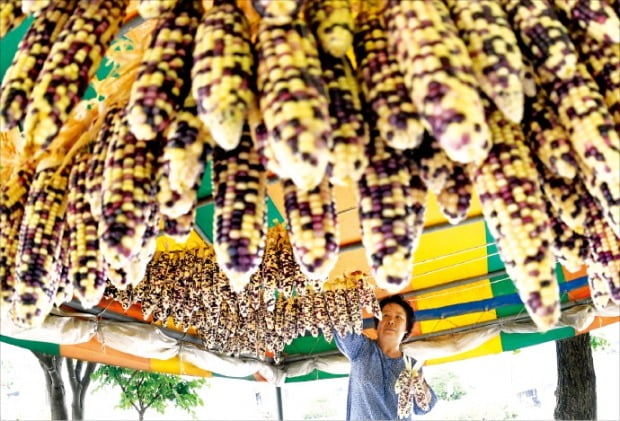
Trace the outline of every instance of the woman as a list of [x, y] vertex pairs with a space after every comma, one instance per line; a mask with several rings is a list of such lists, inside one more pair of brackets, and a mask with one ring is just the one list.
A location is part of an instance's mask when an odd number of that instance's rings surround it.
[[[335, 334], [336, 343], [341, 352], [351, 361], [351, 370], [349, 378], [346, 420], [397, 420], [398, 397], [394, 389], [395, 383], [405, 364], [400, 346], [401, 342], [408, 336], [415, 320], [413, 310], [401, 296], [395, 295], [383, 299], [380, 303], [382, 317], [381, 321], [375, 320], [378, 340], [372, 340], [364, 335], [352, 334], [342, 337]], [[430, 411], [437, 401], [436, 395], [426, 382], [420, 370], [417, 379], [425, 393], [420, 404], [414, 401], [413, 410], [414, 414], [424, 414]]]

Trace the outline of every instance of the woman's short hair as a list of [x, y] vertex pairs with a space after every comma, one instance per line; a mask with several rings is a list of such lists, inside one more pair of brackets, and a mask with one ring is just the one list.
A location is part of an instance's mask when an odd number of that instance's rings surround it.
[[[415, 319], [414, 311], [405, 299], [400, 295], [396, 294], [396, 295], [389, 296], [382, 299], [379, 303], [381, 310], [383, 309], [385, 305], [392, 303], [397, 304], [401, 306], [405, 312], [406, 316], [406, 324], [407, 334], [405, 338], [409, 336], [411, 332]], [[375, 323], [375, 327], [377, 327], [379, 320], [376, 318], [374, 318]]]

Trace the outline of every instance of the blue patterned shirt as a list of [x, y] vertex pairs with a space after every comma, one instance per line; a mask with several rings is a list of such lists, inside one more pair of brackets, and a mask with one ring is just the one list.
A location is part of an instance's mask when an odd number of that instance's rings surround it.
[[[405, 367], [404, 358], [392, 358], [384, 354], [379, 347], [376, 341], [372, 340], [364, 335], [350, 334], [344, 337], [339, 337], [334, 331], [334, 336], [338, 348], [351, 362], [351, 369], [349, 378], [346, 416], [347, 420], [397, 420], [398, 397], [394, 389], [395, 383], [400, 373]], [[437, 399], [431, 388], [432, 398], [429, 411], [424, 411], [414, 403], [412, 411], [416, 414], [424, 414], [430, 411], [436, 403]]]

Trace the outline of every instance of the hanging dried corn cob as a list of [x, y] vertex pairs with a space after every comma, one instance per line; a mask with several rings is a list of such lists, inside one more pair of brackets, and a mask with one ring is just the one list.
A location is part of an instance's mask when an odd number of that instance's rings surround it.
[[395, 383], [394, 389], [398, 397], [398, 407], [397, 414], [400, 419], [407, 418], [412, 414], [413, 408], [413, 399], [410, 380], [411, 372], [407, 367], [401, 371]]
[[35, 17], [30, 27], [20, 42], [10, 67], [6, 71], [0, 91], [0, 126], [5, 130], [15, 127], [22, 122], [29, 99], [38, 76], [49, 53], [60, 32], [74, 10], [77, 2], [76, 0], [59, 0], [53, 2], [50, 7]]
[[609, 111], [615, 123], [616, 131], [620, 132], [620, 52], [617, 44], [611, 44], [599, 42], [588, 38], [580, 31], [576, 30], [571, 33], [574, 38], [582, 60], [587, 65], [589, 72], [597, 83]]
[[96, 137], [93, 142], [93, 147], [92, 156], [88, 165], [86, 179], [86, 198], [92, 214], [95, 219], [100, 220], [102, 213], [102, 186], [105, 163], [110, 140], [116, 137], [120, 128], [122, 109], [116, 105], [107, 110], [101, 127]]
[[440, 210], [452, 225], [459, 223], [465, 219], [469, 210], [471, 202], [471, 197], [473, 186], [471, 181], [463, 166], [455, 163], [451, 174], [440, 193], [436, 196]]
[[261, 21], [265, 21], [271, 24], [286, 24], [291, 22], [297, 15], [300, 10], [304, 0], [280, 0], [276, 1], [268, 0], [252, 0], [253, 9], [262, 17]]
[[7, 0], [0, 3], [0, 39], [4, 38], [8, 32], [20, 25], [22, 23], [26, 16], [22, 9], [22, 0]]
[[90, 205], [86, 199], [86, 186], [88, 165], [92, 159], [91, 147], [87, 146], [77, 155], [69, 177], [68, 189], [69, 187], [65, 229], [70, 232], [68, 246], [63, 252], [67, 254], [68, 260], [68, 267], [67, 278], [74, 287], [75, 294], [85, 308], [89, 308], [98, 304], [102, 297], [105, 289], [105, 276], [102, 256], [99, 250], [98, 223], [91, 212]]
[[152, 141], [169, 126], [175, 113], [190, 87], [190, 70], [191, 62], [190, 58], [194, 43], [194, 35], [200, 14], [198, 3], [193, 1], [179, 1], [173, 10], [165, 13], [154, 30], [150, 44], [144, 53], [136, 79], [132, 85], [129, 101], [127, 105], [127, 119], [131, 131], [138, 140]]
[[386, 146], [383, 140], [378, 134], [377, 130], [371, 123], [370, 136], [371, 141], [368, 148], [369, 164], [358, 184], [359, 190], [359, 214], [362, 233], [362, 240], [371, 269], [378, 286], [394, 293], [408, 285], [412, 269], [411, 262], [414, 244], [413, 211], [411, 207], [409, 182], [411, 175], [404, 159], [401, 154]]
[[283, 180], [283, 187], [284, 201], [289, 232], [295, 258], [303, 274], [312, 279], [326, 280], [337, 260], [339, 247], [339, 234], [332, 188], [328, 181], [325, 177], [318, 186], [308, 191], [301, 190], [290, 180]]
[[273, 140], [265, 125], [257, 105], [250, 106], [248, 117], [248, 124], [250, 125], [251, 131], [255, 146], [259, 154], [261, 164], [269, 171], [280, 178], [286, 178], [286, 174], [276, 159], [272, 148]]
[[594, 199], [601, 211], [603, 216], [607, 223], [614, 232], [620, 239], [620, 182], [610, 182], [602, 181], [597, 177], [596, 173], [584, 169], [581, 175], [583, 181], [588, 192]]
[[548, 85], [547, 90], [551, 102], [558, 110], [559, 120], [568, 133], [573, 149], [586, 166], [602, 180], [616, 182], [620, 181], [620, 135], [615, 131], [613, 123], [596, 85], [589, 74], [584, 64], [579, 63], [574, 77]]
[[57, 277], [57, 279], [51, 279], [51, 284], [58, 284], [54, 298], [53, 303], [54, 306], [59, 307], [66, 302], [70, 302], [73, 297], [73, 293], [74, 287], [68, 275], [69, 269], [69, 237], [70, 233], [66, 226], [66, 220], [62, 228], [62, 237], [58, 256], [55, 256], [53, 267], [51, 274], [51, 278]]
[[187, 0], [139, 0], [138, 8], [138, 12], [140, 16], [144, 19], [152, 19], [163, 18], [168, 13], [173, 12], [178, 3]]
[[323, 50], [335, 57], [344, 57], [347, 52], [352, 45], [353, 37], [353, 28], [354, 24], [353, 17], [351, 10], [350, 0], [305, 0], [304, 12], [309, 25], [316, 37], [320, 43]]
[[52, 3], [52, 0], [21, 0], [21, 6], [23, 14], [37, 14], [43, 11]]
[[216, 143], [225, 150], [232, 150], [238, 145], [247, 116], [249, 104], [254, 101], [253, 77], [254, 73], [254, 59], [250, 37], [250, 28], [247, 19], [241, 10], [232, 2], [220, 2], [206, 12], [199, 24], [196, 33], [196, 41], [193, 53], [194, 62], [191, 70], [193, 95], [196, 99], [199, 117], [208, 128]]
[[147, 142], [136, 139], [130, 131], [125, 114], [120, 120], [118, 132], [109, 141], [103, 173], [102, 188], [102, 219], [99, 224], [100, 248], [106, 261], [116, 268], [122, 267], [139, 253], [147, 227], [147, 207], [151, 200], [154, 189], [157, 160], [162, 147], [156, 142]]
[[187, 190], [193, 190], [196, 184], [200, 184], [207, 158], [211, 155], [213, 141], [196, 115], [196, 108], [186, 100], [186, 104], [184, 109], [176, 113], [166, 133], [162, 156], [163, 165], [170, 184], [170, 188], [174, 191], [181, 192]]
[[538, 172], [540, 179], [540, 186], [543, 193], [551, 208], [550, 210], [564, 223], [579, 234], [583, 234], [586, 212], [585, 203], [583, 199], [585, 192], [582, 183], [556, 176], [551, 173], [540, 165], [538, 165]]
[[412, 151], [406, 151], [405, 154], [409, 160], [415, 163], [418, 171], [419, 175], [428, 189], [438, 195], [442, 190], [444, 185], [452, 172], [453, 163], [439, 144], [439, 142], [427, 132], [425, 132], [423, 140], [420, 146]]
[[194, 226], [196, 210], [193, 206], [192, 209], [187, 213], [175, 218], [171, 218], [165, 215], [161, 216], [163, 224], [162, 233], [179, 243], [185, 243], [189, 237]]
[[551, 250], [552, 234], [543, 198], [539, 190], [536, 168], [524, 143], [524, 136], [519, 126], [507, 120], [500, 111], [492, 107], [491, 103], [487, 101], [487, 120], [491, 128], [494, 144], [487, 159], [479, 166], [472, 166], [471, 178], [478, 193], [487, 224], [495, 240], [507, 272], [513, 281], [528, 312], [540, 330], [547, 330], [556, 323], [560, 315], [559, 296], [559, 287], [554, 275], [554, 261]]
[[295, 285], [295, 277], [300, 270], [295, 258], [291, 242], [286, 228], [283, 225], [279, 224], [270, 229], [277, 232], [277, 246], [275, 251], [278, 255], [277, 272], [276, 284], [278, 292], [287, 298], [293, 296], [293, 292]]
[[406, 158], [406, 164], [409, 171], [409, 195], [407, 198], [408, 206], [411, 210], [412, 218], [409, 223], [413, 232], [413, 241], [412, 248], [414, 253], [416, 251], [424, 228], [426, 207], [428, 194], [428, 190], [420, 175], [418, 165], [410, 159]]
[[81, 98], [104, 55], [108, 46], [120, 27], [125, 11], [127, 0], [80, 0], [51, 48], [32, 90], [23, 124], [28, 144], [45, 149], [59, 132], [60, 128], [68, 118], [70, 112]]
[[380, 16], [376, 13], [364, 11], [357, 15], [354, 43], [355, 54], [358, 60], [357, 77], [364, 97], [364, 101], [374, 112], [378, 116], [376, 124], [381, 136], [391, 148], [406, 149], [415, 148], [421, 143], [424, 131], [417, 108], [411, 100], [403, 75], [396, 60], [389, 49], [387, 34]]
[[620, 245], [618, 239], [611, 228], [605, 221], [602, 214], [595, 201], [592, 197], [586, 194], [584, 200], [586, 204], [587, 214], [585, 225], [585, 236], [587, 237], [590, 250], [590, 258], [594, 264], [602, 265], [599, 275], [608, 282], [611, 299], [616, 303], [620, 303]]
[[276, 26], [261, 20], [257, 36], [257, 47], [258, 60], [257, 81], [260, 98], [260, 107], [276, 161], [287, 164], [285, 171], [287, 178], [291, 178], [300, 189], [310, 190], [318, 185], [322, 179], [329, 159], [329, 146], [331, 137], [331, 129], [328, 118], [329, 113], [325, 87], [321, 77], [321, 69], [314, 38], [302, 21]]
[[551, 0], [554, 7], [568, 20], [586, 32], [588, 36], [597, 41], [609, 43], [616, 43], [620, 42], [620, 21], [615, 11], [603, 0], [575, 0], [571, 1], [561, 0]]
[[524, 52], [532, 59], [532, 63], [544, 83], [571, 78], [574, 76], [578, 59], [576, 51], [568, 35], [567, 30], [559, 19], [548, 0], [499, 0], [510, 19], [512, 25], [525, 48]]
[[523, 124], [523, 128], [526, 134], [526, 142], [534, 155], [554, 174], [569, 179], [573, 179], [577, 173], [576, 155], [571, 145], [568, 134], [560, 123], [557, 114], [548, 101], [546, 93], [543, 89], [539, 89], [535, 98], [528, 98], [526, 105], [527, 112]]
[[592, 260], [589, 260], [587, 265], [588, 283], [590, 290], [590, 296], [596, 309], [604, 309], [608, 304], [611, 298], [609, 284], [604, 276], [606, 269], [602, 264], [593, 262]]
[[389, 0], [384, 14], [387, 22], [388, 38], [396, 53], [399, 65], [405, 76], [405, 83], [426, 128], [437, 140], [452, 160], [464, 163], [483, 161], [491, 145], [489, 129], [484, 119], [483, 108], [478, 92], [478, 86], [474, 76], [470, 58], [445, 5], [439, 0], [401, 2], [397, 0]]
[[554, 255], [562, 266], [571, 272], [577, 272], [584, 264], [588, 258], [588, 242], [587, 238], [576, 232], [567, 225], [559, 218], [551, 212], [548, 206], [551, 227], [554, 235], [552, 246], [552, 250]]
[[213, 156], [213, 169], [212, 173], [215, 198], [214, 233], [214, 248], [218, 263], [227, 276], [234, 291], [240, 291], [249, 282], [250, 278], [260, 265], [265, 248], [266, 216], [266, 173], [259, 161], [259, 157], [249, 132], [249, 127], [246, 125], [239, 144], [235, 150], [228, 151], [216, 146]]
[[28, 198], [28, 194], [35, 171], [31, 164], [25, 163], [15, 171], [0, 190], [0, 305], [12, 303], [15, 290], [15, 263], [19, 245], [19, 233], [24, 213], [24, 208]]
[[349, 185], [359, 180], [368, 160], [365, 154], [365, 146], [368, 142], [368, 138], [366, 126], [362, 112], [362, 108], [358, 83], [354, 75], [352, 67], [347, 58], [336, 58], [319, 50], [324, 80], [328, 90], [330, 122], [332, 129], [332, 141], [330, 158], [327, 168], [327, 173], [331, 183], [339, 185]]
[[524, 96], [522, 83], [523, 75], [521, 51], [518, 46], [516, 37], [509, 24], [506, 16], [499, 3], [492, 0], [486, 0], [471, 2], [465, 2], [457, 0], [445, 0], [472, 60], [472, 66], [481, 88], [485, 93], [505, 115], [510, 120], [517, 123], [521, 121], [524, 111]]
[[61, 166], [65, 151], [59, 149], [42, 158], [39, 163], [29, 190], [19, 234], [19, 246], [16, 258], [15, 275], [15, 287], [16, 293], [13, 310], [17, 323], [26, 326], [38, 326], [44, 320], [51, 308], [58, 284], [53, 284], [51, 273], [54, 261], [58, 254], [62, 236], [62, 228], [66, 207], [66, 198], [68, 178], [71, 166]]

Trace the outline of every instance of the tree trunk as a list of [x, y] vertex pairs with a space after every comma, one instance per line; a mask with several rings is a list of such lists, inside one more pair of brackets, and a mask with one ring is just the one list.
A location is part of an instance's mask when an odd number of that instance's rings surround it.
[[596, 380], [589, 334], [585, 333], [574, 337], [556, 341], [556, 351], [558, 379], [556, 391], [556, 405], [553, 418], [560, 420], [595, 420], [597, 415]]
[[144, 416], [145, 410], [142, 410], [138, 412], [139, 414], [139, 421], [143, 421], [144, 420]]
[[43, 370], [46, 379], [46, 383], [50, 405], [51, 413], [51, 420], [68, 420], [68, 414], [65, 399], [65, 392], [64, 385], [61, 373], [62, 363], [63, 357], [32, 351], [37, 358]]
[[72, 420], [84, 420], [84, 413], [85, 395], [90, 383], [90, 376], [94, 371], [97, 366], [97, 363], [90, 362], [86, 363], [82, 361], [66, 358], [66, 366], [73, 395], [72, 404]]

